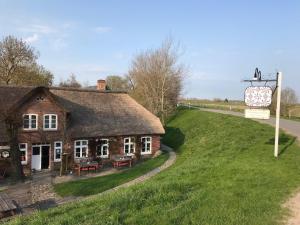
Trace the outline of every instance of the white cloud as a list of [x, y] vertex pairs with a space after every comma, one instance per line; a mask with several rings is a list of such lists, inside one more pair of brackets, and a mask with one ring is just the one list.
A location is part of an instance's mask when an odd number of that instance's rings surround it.
[[113, 30], [112, 29], [111, 27], [99, 26], [97, 28], [96, 26], [93, 30], [98, 33], [107, 33]]
[[57, 29], [55, 29], [47, 25], [33, 24], [31, 24], [31, 25], [19, 28], [20, 31], [29, 33], [46, 34], [57, 33]]
[[24, 39], [24, 41], [30, 44], [31, 43], [33, 43], [39, 40], [39, 35], [35, 33], [33, 35], [29, 36], [28, 37]]

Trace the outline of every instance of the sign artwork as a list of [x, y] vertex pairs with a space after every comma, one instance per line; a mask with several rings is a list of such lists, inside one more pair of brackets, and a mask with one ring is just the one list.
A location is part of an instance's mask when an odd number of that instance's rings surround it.
[[259, 119], [263, 119], [266, 120], [270, 118], [270, 110], [266, 109], [245, 109], [245, 118]]
[[245, 102], [247, 106], [252, 107], [267, 107], [271, 105], [272, 99], [272, 90], [270, 87], [262, 86], [250, 86], [252, 87], [248, 87], [245, 91]]

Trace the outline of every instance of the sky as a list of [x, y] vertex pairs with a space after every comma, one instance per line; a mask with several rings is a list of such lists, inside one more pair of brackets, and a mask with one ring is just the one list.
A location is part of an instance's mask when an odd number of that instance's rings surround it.
[[85, 84], [94, 85], [98, 79], [104, 79], [108, 75], [125, 75], [130, 67], [132, 59], [140, 52], [149, 49], [158, 48], [165, 39], [171, 36], [176, 43], [180, 43], [180, 63], [187, 65], [188, 71], [184, 84], [183, 96], [190, 98], [194, 97], [209, 99], [217, 98], [242, 99], [245, 87], [250, 84], [241, 82], [242, 79], [252, 78], [256, 66], [260, 69], [264, 78], [274, 78], [279, 70], [283, 73], [283, 86], [294, 88], [300, 98], [300, 1], [253, 0], [227, 1], [199, 1], [154, 0], [148, 1], [138, 0], [108, 1], [50, 0], [46, 1], [30, 0], [19, 1], [11, 0], [0, 0], [0, 39], [8, 35], [13, 35], [24, 40], [39, 52], [39, 63], [43, 65], [54, 74], [56, 83], [74, 73], [79, 81]]

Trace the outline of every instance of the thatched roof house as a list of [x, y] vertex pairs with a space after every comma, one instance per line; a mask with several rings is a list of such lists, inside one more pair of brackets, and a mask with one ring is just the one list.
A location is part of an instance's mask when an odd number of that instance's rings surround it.
[[[117, 92], [102, 90], [65, 88], [53, 87], [30, 87], [0, 86], [0, 146], [8, 145], [8, 138], [5, 126], [4, 119], [11, 114], [18, 113], [25, 118], [23, 126], [33, 123], [32, 127], [21, 127], [19, 131], [19, 143], [26, 143], [27, 148], [26, 153], [30, 159], [31, 146], [46, 144], [52, 146], [54, 141], [68, 140], [66, 152], [74, 153], [75, 145], [75, 140], [87, 140], [89, 144], [89, 154], [95, 152], [98, 145], [98, 141], [105, 138], [111, 142], [110, 147], [117, 144], [113, 142], [119, 142], [114, 149], [110, 149], [110, 153], [128, 153], [127, 145], [128, 139], [122, 140], [127, 137], [134, 137], [135, 142], [135, 149], [132, 151], [140, 154], [141, 149], [137, 152], [137, 148], [143, 141], [143, 137], [152, 137], [152, 145], [151, 154], [160, 148], [157, 145], [160, 135], [164, 134], [164, 129], [159, 119], [134, 100], [126, 92]], [[53, 119], [54, 129], [45, 129], [45, 127], [52, 124]], [[50, 159], [53, 151], [54, 147], [50, 147], [49, 151]]]

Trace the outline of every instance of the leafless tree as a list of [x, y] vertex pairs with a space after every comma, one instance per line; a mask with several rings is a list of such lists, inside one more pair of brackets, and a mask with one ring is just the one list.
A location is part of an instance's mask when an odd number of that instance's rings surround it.
[[73, 74], [71, 74], [68, 79], [64, 81], [62, 80], [59, 84], [60, 87], [66, 87], [81, 88], [82, 86], [77, 80], [75, 75]]
[[163, 124], [166, 118], [173, 112], [176, 107], [178, 99], [183, 87], [183, 80], [186, 74], [186, 67], [182, 64], [179, 63], [179, 48], [174, 46], [172, 39], [168, 39], [157, 49], [151, 49], [140, 53], [133, 59], [131, 67], [129, 71], [128, 76], [131, 86], [131, 94], [135, 99], [160, 118]]

